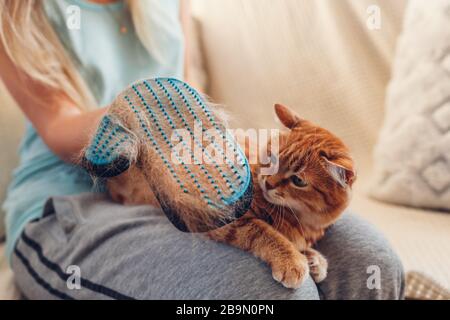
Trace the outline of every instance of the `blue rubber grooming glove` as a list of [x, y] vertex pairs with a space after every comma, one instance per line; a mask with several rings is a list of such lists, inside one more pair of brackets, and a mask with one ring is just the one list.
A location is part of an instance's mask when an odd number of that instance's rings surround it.
[[83, 165], [94, 176], [108, 178], [119, 175], [133, 165], [137, 166], [142, 172], [168, 218], [179, 230], [187, 232], [206, 232], [223, 226], [234, 221], [241, 216], [249, 209], [252, 199], [252, 182], [249, 164], [242, 150], [227, 130], [215, 107], [187, 84], [176, 79], [158, 78], [137, 82], [120, 94], [112, 104], [108, 113], [103, 119], [91, 143], [84, 152]]

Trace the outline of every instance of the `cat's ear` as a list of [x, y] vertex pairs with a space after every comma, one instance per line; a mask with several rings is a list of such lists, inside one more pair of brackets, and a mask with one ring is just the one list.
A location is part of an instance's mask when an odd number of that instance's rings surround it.
[[277, 116], [284, 126], [288, 128], [288, 129], [292, 129], [302, 121], [302, 119], [294, 112], [289, 108], [283, 105], [279, 104], [275, 104], [275, 112]]
[[349, 186], [351, 187], [356, 178], [356, 172], [348, 166], [345, 166], [332, 161], [328, 160], [328, 158], [324, 156], [322, 156], [326, 164], [328, 170], [330, 174], [336, 182], [338, 182], [341, 186], [345, 188], [345, 187]]

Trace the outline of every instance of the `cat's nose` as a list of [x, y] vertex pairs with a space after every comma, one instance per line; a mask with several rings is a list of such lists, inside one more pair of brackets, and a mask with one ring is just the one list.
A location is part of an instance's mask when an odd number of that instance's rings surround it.
[[272, 176], [269, 176], [265, 181], [265, 186], [267, 191], [274, 189], [278, 186], [278, 182], [276, 178]]
[[270, 190], [274, 189], [274, 186], [270, 184], [271, 183], [267, 180], [266, 179], [265, 184], [266, 190]]

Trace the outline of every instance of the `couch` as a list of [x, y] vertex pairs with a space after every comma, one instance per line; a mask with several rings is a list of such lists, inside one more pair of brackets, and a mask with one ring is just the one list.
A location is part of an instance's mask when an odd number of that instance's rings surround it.
[[[193, 0], [193, 13], [195, 17], [193, 75], [215, 101], [226, 105], [233, 116], [232, 126], [243, 128], [279, 128], [274, 118], [273, 103], [283, 103], [295, 109], [300, 115], [333, 131], [350, 146], [358, 167], [358, 178], [349, 210], [365, 218], [377, 226], [386, 236], [398, 253], [407, 271], [418, 271], [424, 273], [446, 288], [450, 288], [450, 214], [405, 207], [374, 201], [366, 193], [370, 184], [373, 164], [372, 151], [384, 118], [384, 101], [397, 39], [401, 29], [406, 0], [341, 0], [337, 1], [319, 0]], [[0, 194], [16, 161], [14, 154], [22, 127], [22, 118], [4, 92], [0, 89], [0, 158]], [[3, 260], [1, 264], [0, 286], [7, 285], [7, 289], [0, 289], [0, 298], [13, 294], [11, 280], [7, 280], [3, 273], [8, 271]], [[373, 4], [379, 9], [379, 28], [370, 26], [367, 21], [374, 18]]]

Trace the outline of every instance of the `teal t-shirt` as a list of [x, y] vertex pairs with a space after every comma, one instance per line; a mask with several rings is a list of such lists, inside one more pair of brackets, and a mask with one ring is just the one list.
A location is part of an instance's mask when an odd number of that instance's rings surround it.
[[[145, 48], [135, 33], [130, 13], [123, 1], [103, 5], [83, 0], [45, 0], [44, 5], [48, 18], [95, 97], [99, 106], [105, 106], [112, 102], [116, 96], [131, 83], [144, 78], [159, 77], [183, 78], [183, 35], [179, 18], [179, 0], [168, 0], [160, 1], [159, 13], [163, 13], [164, 19], [154, 19], [150, 25], [156, 40], [161, 42], [162, 52], [166, 53], [163, 61], [154, 57]], [[19, 166], [15, 169], [3, 208], [6, 212], [7, 254], [9, 258], [16, 242], [27, 223], [42, 216], [45, 201], [52, 196], [63, 195], [73, 195], [85, 192], [94, 192], [92, 180], [81, 168], [65, 163], [52, 153], [37, 134], [32, 125], [28, 122], [26, 128], [26, 132], [19, 150], [20, 156]], [[69, 15], [74, 14], [79, 14], [79, 28], [69, 28], [67, 23]], [[121, 32], [124, 26], [128, 32]], [[168, 22], [171, 28], [166, 28]]]

